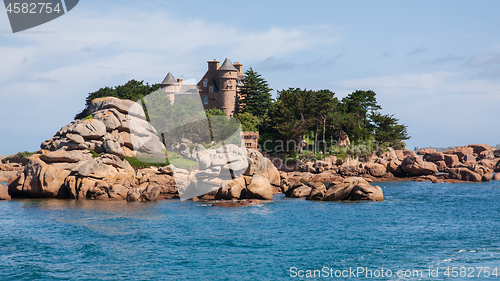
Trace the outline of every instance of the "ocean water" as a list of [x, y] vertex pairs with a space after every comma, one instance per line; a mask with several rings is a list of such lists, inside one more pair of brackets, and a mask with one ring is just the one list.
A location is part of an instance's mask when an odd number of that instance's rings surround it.
[[213, 207], [206, 203], [174, 200], [151, 203], [140, 203], [36, 199], [6, 201], [0, 202], [0, 280], [294, 280], [350, 279], [356, 280], [500, 280], [500, 182], [449, 184], [435, 184], [424, 182], [386, 182], [377, 184], [384, 187], [385, 202], [313, 202], [276, 195], [274, 202], [250, 207], [231, 208]]

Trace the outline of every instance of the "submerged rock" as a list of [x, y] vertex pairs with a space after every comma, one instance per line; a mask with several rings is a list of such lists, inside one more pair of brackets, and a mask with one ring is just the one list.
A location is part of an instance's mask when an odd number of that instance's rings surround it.
[[252, 199], [248, 200], [234, 200], [228, 201], [216, 202], [212, 203], [212, 206], [217, 207], [233, 207], [250, 206], [255, 205], [262, 204], [262, 201], [260, 200], [255, 199]]

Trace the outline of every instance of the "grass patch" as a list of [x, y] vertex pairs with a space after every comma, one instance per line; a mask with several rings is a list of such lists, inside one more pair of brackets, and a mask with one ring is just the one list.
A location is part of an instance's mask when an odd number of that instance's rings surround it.
[[[170, 164], [169, 159], [164, 159], [166, 158], [160, 159], [149, 159], [152, 161], [144, 162], [139, 160], [135, 157], [126, 157], [126, 159], [130, 164], [133, 168], [137, 169], [142, 168], [148, 168], [152, 166], [158, 167], [162, 167], [166, 166]], [[154, 163], [157, 162], [162, 162], [160, 161], [165, 160], [165, 163]]]
[[196, 169], [198, 169], [198, 162], [189, 159], [179, 158], [170, 158], [168, 159], [171, 164], [178, 168], [189, 169], [193, 167]]
[[[130, 164], [134, 169], [139, 169], [153, 167], [151, 166], [158, 167], [163, 167], [172, 164], [176, 167], [180, 168], [189, 169], [192, 167], [198, 168], [198, 163], [195, 161], [183, 158], [177, 153], [173, 152], [168, 152], [168, 158], [158, 158], [142, 159], [140, 160], [135, 157], [127, 157], [125, 158]], [[88, 149], [92, 154], [92, 158], [97, 158], [103, 154], [96, 153], [94, 150]]]
[[192, 167], [198, 169], [198, 162], [182, 157], [179, 153], [171, 151], [167, 152], [168, 157], [168, 161], [173, 165], [178, 168], [189, 169]]
[[97, 158], [101, 155], [103, 154], [100, 154], [91, 149], [87, 149], [92, 153], [92, 157], [95, 158]]

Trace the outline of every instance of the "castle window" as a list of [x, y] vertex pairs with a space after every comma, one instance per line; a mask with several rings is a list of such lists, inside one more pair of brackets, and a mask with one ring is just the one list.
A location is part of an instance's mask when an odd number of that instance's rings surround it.
[[204, 98], [204, 104], [208, 104], [208, 98], [206, 95]]
[[228, 81], [228, 85], [231, 85], [231, 81]]
[[208, 80], [204, 80], [204, 87], [207, 87], [208, 85]]
[[228, 89], [232, 89], [232, 86], [228, 86]]
[[209, 90], [210, 93], [214, 92], [214, 91], [213, 87], [210, 87]]

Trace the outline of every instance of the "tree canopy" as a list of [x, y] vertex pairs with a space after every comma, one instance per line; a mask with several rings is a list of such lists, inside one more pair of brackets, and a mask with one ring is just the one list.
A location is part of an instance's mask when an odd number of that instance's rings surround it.
[[382, 107], [378, 104], [375, 91], [369, 90], [357, 90], [340, 100], [329, 89], [313, 90], [290, 88], [277, 91], [277, 97], [275, 101], [271, 98], [270, 90], [267, 81], [250, 67], [245, 73], [244, 85], [240, 90], [241, 99], [234, 118], [228, 118], [224, 112], [218, 109], [203, 110], [202, 105], [195, 99], [182, 99], [173, 104], [165, 93], [159, 90], [160, 84], [150, 85], [141, 81], [131, 80], [120, 86], [102, 88], [88, 95], [85, 107], [74, 119], [82, 119], [89, 115], [89, 108], [93, 99], [110, 96], [142, 102], [149, 122], [155, 127], [165, 144], [177, 143], [183, 137], [199, 143], [207, 143], [213, 141], [225, 141], [229, 138], [237, 142], [239, 126], [245, 131], [259, 131], [261, 136], [260, 141], [271, 140], [293, 141], [295, 152], [302, 152], [305, 136], [309, 147], [312, 143], [314, 154], [322, 150], [325, 154], [334, 144], [334, 136], [348, 136], [351, 142], [375, 141], [382, 146], [405, 147], [404, 141], [410, 138], [407, 132], [407, 126], [400, 123], [393, 115], [380, 113]]
[[241, 98], [239, 101], [239, 105], [237, 109], [237, 113], [250, 113], [255, 116], [260, 117], [264, 116], [267, 112], [272, 104], [272, 100], [270, 92], [273, 90], [269, 87], [267, 82], [260, 74], [256, 72], [250, 67], [244, 74], [245, 76], [244, 85], [240, 89], [240, 94]]
[[79, 113], [75, 116], [75, 120], [78, 119], [83, 119], [89, 115], [89, 111], [88, 110], [93, 100], [97, 98], [108, 97], [116, 97], [122, 99], [126, 99], [134, 101], [137, 101], [160, 88], [160, 84], [156, 84], [150, 85], [148, 83], [144, 84], [144, 81], [129, 80], [126, 84], [113, 87], [114, 88], [106, 87], [102, 88], [95, 92], [89, 93], [86, 100], [85, 108]]
[[366, 91], [357, 90], [341, 100], [343, 102], [348, 113], [351, 113], [354, 118], [357, 122], [357, 138], [360, 139], [366, 140], [367, 134], [366, 130], [368, 125], [368, 118], [369, 111], [380, 110], [381, 108], [377, 103], [375, 96], [376, 96], [376, 93], [370, 90]]
[[387, 146], [400, 146], [402, 141], [406, 140], [410, 138], [407, 132], [407, 126], [398, 123], [398, 119], [394, 118], [394, 115], [383, 115], [377, 112], [370, 113], [371, 126], [373, 130], [374, 134], [374, 138], [382, 145]]

